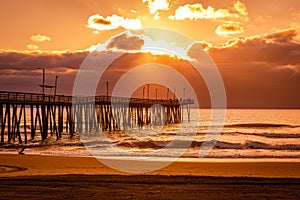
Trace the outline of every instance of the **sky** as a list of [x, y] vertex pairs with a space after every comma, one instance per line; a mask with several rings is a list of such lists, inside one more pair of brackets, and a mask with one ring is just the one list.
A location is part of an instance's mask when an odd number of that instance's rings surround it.
[[[300, 2], [293, 0], [182, 0], [70, 0], [0, 0], [0, 72], [0, 91], [42, 92], [38, 86], [41, 82], [41, 71], [37, 68], [46, 68], [46, 84], [52, 84], [57, 75], [59, 83], [58, 93], [68, 95], [72, 93], [75, 78], [79, 68], [87, 55], [93, 51], [107, 51], [128, 53], [127, 58], [122, 56], [122, 62], [113, 63], [114, 72], [109, 76], [112, 84], [115, 77], [121, 77], [120, 71], [124, 72], [134, 65], [143, 64], [150, 61], [173, 66], [187, 76], [192, 77], [194, 72], [185, 69], [184, 62], [175, 56], [161, 55], [157, 52], [144, 50], [146, 46], [156, 44], [155, 38], [143, 37], [132, 34], [122, 34], [123, 32], [143, 28], [157, 28], [173, 30], [190, 38], [202, 47], [215, 63], [223, 79], [225, 87], [228, 107], [237, 108], [300, 108]], [[192, 49], [181, 49], [167, 43], [168, 48], [181, 50], [187, 59], [197, 52]], [[206, 88], [200, 86], [197, 96], [207, 96]], [[209, 104], [209, 99], [202, 101], [204, 107]], [[104, 84], [102, 84], [99, 93], [104, 94]], [[177, 88], [177, 92], [182, 88]]]

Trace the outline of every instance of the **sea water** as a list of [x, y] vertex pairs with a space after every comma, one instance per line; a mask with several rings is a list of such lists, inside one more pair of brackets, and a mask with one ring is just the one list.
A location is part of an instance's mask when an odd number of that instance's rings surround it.
[[212, 149], [205, 153], [205, 157], [212, 158], [300, 158], [300, 109], [227, 109], [225, 120], [217, 124], [223, 128], [220, 133], [210, 132], [212, 111], [209, 109], [191, 109], [191, 119], [188, 123], [186, 116], [181, 124], [169, 124], [159, 127], [154, 126], [148, 127], [136, 127], [130, 130], [119, 131], [88, 134], [88, 139], [86, 139], [86, 134], [77, 134], [72, 138], [65, 132], [60, 140], [56, 140], [55, 134], [42, 142], [39, 136], [25, 144], [20, 145], [2, 144], [0, 149], [1, 153], [17, 153], [22, 146], [26, 146], [25, 153], [30, 154], [71, 156], [89, 156], [93, 155], [106, 156], [140, 156], [175, 157], [198, 158], [205, 147], [206, 142], [213, 144]]

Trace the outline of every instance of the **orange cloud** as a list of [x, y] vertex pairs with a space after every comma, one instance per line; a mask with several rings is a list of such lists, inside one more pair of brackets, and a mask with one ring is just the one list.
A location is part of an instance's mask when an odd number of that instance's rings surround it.
[[33, 35], [29, 38], [33, 41], [38, 42], [51, 41], [51, 38], [47, 36], [43, 35], [38, 35], [40, 34], [36, 35]]
[[[282, 50], [285, 45], [299, 45], [299, 43], [298, 39], [300, 36], [300, 29], [298, 28], [288, 28], [290, 29], [285, 29], [277, 31], [273, 33], [266, 34], [259, 36], [260, 35], [245, 37], [240, 37], [242, 36], [232, 39], [231, 39], [224, 43], [219, 44], [221, 45], [210, 47], [213, 49], [224, 49], [234, 47], [234, 48], [239, 47], [241, 47], [245, 45], [249, 45], [249, 47], [254, 47], [255, 45], [253, 44], [260, 44], [261, 47], [275, 45], [282, 46]], [[283, 44], [280, 43], [285, 43]]]
[[300, 65], [293, 65], [287, 64], [289, 65], [282, 65], [277, 67], [277, 70], [289, 70], [295, 73], [299, 73], [300, 75]]
[[111, 25], [111, 22], [110, 21], [103, 18], [93, 18], [92, 21], [94, 24], [100, 24], [107, 25]]
[[142, 24], [140, 20], [138, 19], [133, 19], [125, 18], [121, 16], [114, 14], [111, 16], [104, 17], [98, 14], [96, 14], [91, 16], [90, 16], [87, 22], [88, 25], [87, 26], [97, 32], [98, 31], [107, 30], [111, 30], [119, 28], [130, 29], [138, 29], [142, 27]]
[[225, 35], [240, 34], [244, 32], [244, 30], [242, 26], [235, 24], [225, 24], [218, 26], [216, 30], [215, 31], [216, 34], [219, 35]]
[[212, 47], [212, 46], [213, 45], [205, 41], [198, 41], [197, 44], [199, 44], [202, 48], [204, 51], [210, 50], [208, 49]]
[[236, 11], [240, 14], [244, 16], [247, 16], [248, 15], [248, 11], [247, 10], [246, 5], [238, 0], [238, 1], [235, 2], [234, 7]]
[[30, 50], [35, 50], [39, 48], [37, 45], [32, 44], [28, 44], [26, 47]]
[[169, 19], [174, 20], [181, 20], [188, 19], [192, 20], [203, 19], [222, 19], [227, 18], [243, 20], [247, 20], [248, 11], [245, 5], [239, 1], [236, 1], [232, 8], [224, 9], [215, 9], [214, 7], [210, 6], [209, 6], [205, 9], [202, 4], [198, 3], [194, 4], [187, 4], [183, 6], [178, 7], [175, 12], [175, 15], [173, 15], [169, 16]]
[[288, 29], [280, 30], [274, 33], [270, 34], [267, 34], [263, 37], [269, 42], [291, 42], [291, 41], [295, 42], [299, 42], [300, 34], [300, 28], [294, 28], [296, 29], [290, 28], [292, 29]]

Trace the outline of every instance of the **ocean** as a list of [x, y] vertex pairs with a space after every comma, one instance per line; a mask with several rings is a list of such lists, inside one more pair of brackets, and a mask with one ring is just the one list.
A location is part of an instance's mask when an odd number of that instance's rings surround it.
[[[223, 125], [223, 129], [219, 135], [209, 130], [211, 118], [211, 110], [207, 109], [191, 109], [191, 120], [189, 123], [185, 117], [181, 124], [168, 124], [161, 127], [154, 126], [141, 128], [137, 126], [131, 130], [99, 133], [91, 133], [87, 135], [75, 135], [72, 139], [67, 132], [63, 134], [61, 139], [57, 140], [54, 135], [43, 141], [39, 136], [31, 140], [26, 144], [19, 145], [17, 142], [9, 144], [1, 144], [0, 153], [17, 153], [22, 147], [26, 146], [24, 153], [38, 155], [79, 156], [90, 156], [95, 155], [104, 156], [145, 156], [166, 158], [171, 157], [197, 158], [204, 149], [206, 144], [211, 144], [213, 148], [208, 150], [204, 157], [211, 158], [300, 158], [300, 109], [227, 109], [225, 121], [217, 126]], [[200, 114], [200, 118], [196, 117]]]

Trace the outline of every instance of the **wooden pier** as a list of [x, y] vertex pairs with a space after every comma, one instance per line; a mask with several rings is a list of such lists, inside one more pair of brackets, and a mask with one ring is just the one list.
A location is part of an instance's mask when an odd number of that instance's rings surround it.
[[162, 100], [118, 97], [105, 96], [83, 97], [77, 97], [58, 95], [47, 95], [31, 93], [10, 92], [0, 91], [0, 127], [1, 143], [14, 141], [18, 140], [20, 144], [28, 141], [28, 134], [32, 140], [36, 137], [36, 133], [40, 133], [42, 140], [46, 139], [50, 134], [55, 135], [57, 139], [61, 138], [62, 132], [67, 132], [72, 136], [77, 132], [85, 134], [102, 131], [125, 130], [135, 128], [139, 128], [147, 125], [152, 126], [159, 126], [172, 123], [180, 123], [183, 119], [183, 107], [187, 107], [187, 119], [190, 120], [190, 105], [195, 102], [191, 99], [180, 100], [176, 99]]

